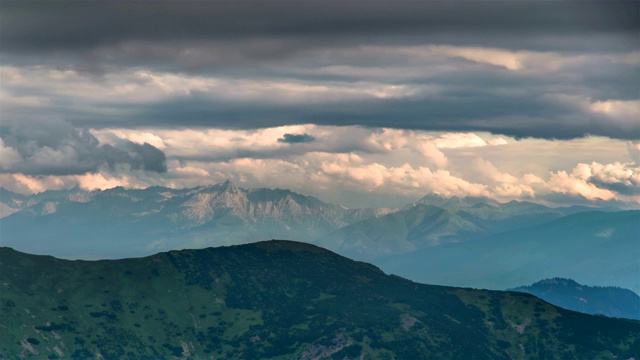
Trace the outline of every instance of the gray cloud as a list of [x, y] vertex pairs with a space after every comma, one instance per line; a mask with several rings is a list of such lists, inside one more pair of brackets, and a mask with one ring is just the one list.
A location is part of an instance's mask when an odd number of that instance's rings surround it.
[[283, 137], [278, 139], [277, 141], [283, 143], [291, 144], [302, 143], [309, 143], [315, 141], [315, 137], [312, 136], [305, 133], [303, 134], [291, 134], [287, 133], [283, 135]]
[[[176, 117], [182, 119], [180, 125], [184, 125], [241, 129], [262, 128], [294, 124], [351, 125], [442, 131], [486, 131], [518, 137], [530, 137], [568, 139], [592, 135], [599, 135], [632, 140], [640, 138], [640, 129], [634, 121], [612, 123], [609, 119], [597, 114], [587, 113], [570, 104], [555, 102], [535, 92], [509, 96], [492, 96], [489, 91], [478, 88], [455, 94], [414, 99], [379, 99], [351, 100], [347, 103], [321, 104], [270, 104], [221, 102], [196, 95], [140, 106], [129, 116], [137, 126], [174, 126]], [[115, 122], [124, 124], [127, 118], [122, 117], [114, 121], [93, 122], [94, 126], [105, 127]], [[82, 119], [78, 119], [78, 124], [82, 124]]]
[[4, 144], [5, 149], [9, 149], [16, 158], [3, 163], [2, 172], [7, 173], [22, 173], [28, 175], [79, 175], [100, 170], [102, 166], [107, 166], [112, 170], [124, 165], [133, 170], [142, 170], [163, 173], [167, 171], [165, 154], [160, 150], [147, 143], [140, 145], [127, 140], [122, 140], [115, 146], [110, 144], [100, 145], [95, 137], [88, 132], [75, 129], [67, 122], [53, 120], [34, 124], [13, 124], [5, 125], [0, 128], [0, 137]]
[[[624, 89], [631, 90], [638, 85], [632, 84], [634, 77], [620, 75], [618, 79], [574, 80], [582, 74], [580, 70], [573, 70], [570, 82], [562, 78], [552, 79], [554, 75], [533, 77], [488, 69], [478, 71], [438, 76], [420, 81], [415, 80], [409, 85], [438, 87], [438, 91], [432, 94], [420, 94], [404, 98], [359, 98], [321, 101], [277, 102], [277, 98], [266, 91], [261, 99], [223, 99], [203, 92], [193, 91], [187, 94], [176, 94], [148, 102], [127, 102], [112, 100], [105, 104], [105, 97], [96, 95], [92, 98], [79, 99], [56, 92], [45, 94], [46, 83], [38, 94], [49, 100], [38, 106], [11, 105], [9, 99], [4, 101], [0, 113], [5, 120], [38, 121], [51, 113], [66, 119], [77, 127], [85, 128], [153, 126], [171, 127], [178, 126], [198, 126], [243, 129], [262, 128], [293, 124], [315, 123], [322, 125], [353, 125], [445, 131], [487, 131], [519, 137], [532, 137], [566, 139], [592, 135], [599, 135], [632, 140], [640, 138], [640, 129], [633, 115], [626, 115], [625, 119], [613, 121], [605, 114], [592, 112], [578, 99], [596, 101], [612, 99], [633, 100], [631, 93], [622, 94]], [[320, 87], [327, 86], [324, 81], [320, 80], [307, 85]], [[362, 79], [355, 79], [339, 83], [349, 85]], [[228, 90], [231, 95], [244, 89], [240, 88]], [[81, 101], [83, 106], [72, 106]], [[8, 85], [4, 91], [12, 91]]]
[[633, 196], [640, 195], [640, 178], [638, 175], [638, 171], [640, 168], [634, 168], [630, 166], [626, 166], [621, 164], [615, 164], [617, 165], [615, 169], [609, 169], [609, 171], [603, 171], [596, 173], [588, 178], [587, 182], [603, 189], [607, 189], [622, 195]]
[[107, 144], [100, 146], [99, 149], [103, 152], [105, 161], [111, 168], [115, 168], [118, 164], [127, 164], [133, 169], [151, 171], [161, 173], [167, 172], [166, 161], [166, 156], [162, 151], [147, 143], [137, 144], [130, 141], [122, 141], [119, 147], [117, 147]]
[[[364, 6], [359, 0], [327, 4], [323, 2], [193, 2], [189, 3], [147, 2], [125, 3], [29, 2], [3, 3], [0, 30], [0, 41], [6, 50], [35, 51], [80, 50], [135, 40], [150, 41], [183, 40], [218, 40], [225, 41], [252, 38], [312, 38], [317, 40], [328, 39], [337, 43], [364, 36], [375, 38], [403, 35], [405, 42], [423, 41], [423, 37], [448, 43], [467, 44], [498, 37], [500, 42], [515, 48], [550, 47], [560, 48], [569, 45], [567, 35], [598, 41], [597, 35], [622, 35], [626, 41], [636, 42], [638, 28], [638, 3], [619, 2], [605, 4], [598, 2], [527, 2], [473, 3], [463, 4], [436, 2], [377, 2]], [[549, 35], [561, 35], [558, 42], [549, 41]], [[629, 45], [618, 42], [607, 45], [612, 48]], [[574, 48], [587, 45], [573, 43]]]
[[[82, 74], [91, 85], [104, 84], [93, 96], [84, 96], [82, 83], [72, 95], [63, 84], [47, 89], [48, 82], [13, 85], [3, 80], [3, 95], [10, 94], [0, 109], [0, 115], [4, 120], [39, 121], [53, 114], [81, 128], [159, 126], [170, 127], [196, 126], [247, 129], [306, 123], [451, 131], [487, 131], [514, 136], [565, 139], [591, 134], [631, 140], [640, 138], [640, 128], [631, 116], [613, 121], [606, 114], [590, 112], [587, 105], [559, 99], [570, 96], [591, 101], [638, 100], [637, 61], [617, 62], [612, 59], [640, 49], [637, 38], [640, 28], [638, 2], [486, 2], [461, 4], [441, 2], [375, 2], [366, 6], [356, 1], [340, 2], [185, 2], [106, 2], [74, 3], [3, 2], [0, 6], [0, 58], [3, 64], [24, 68], [31, 64], [44, 74], [48, 70]], [[535, 68], [520, 72], [508, 71], [501, 66], [458, 56], [428, 58], [416, 52], [401, 53], [397, 48], [430, 45], [464, 46], [475, 48], [497, 48], [508, 52], [527, 51], [577, 58], [554, 70]], [[266, 91], [255, 98], [234, 99], [233, 94], [252, 93], [255, 79], [265, 82], [291, 81], [305, 87], [331, 88], [334, 84], [365, 88], [372, 82], [387, 86], [412, 86], [436, 89], [405, 96], [311, 98], [281, 103], [279, 95]], [[242, 80], [247, 82], [225, 92], [231, 96], [223, 97], [218, 90], [191, 88], [171, 92], [173, 84], [144, 88], [127, 98], [106, 95], [107, 90], [122, 89], [150, 80], [130, 75], [138, 70], [168, 74], [177, 77], [215, 77], [216, 81]], [[149, 90], [167, 91], [167, 95], [156, 99], [135, 101]], [[39, 97], [38, 105], [22, 105], [20, 98]]]
[[640, 195], [640, 184], [636, 183], [610, 182], [602, 181], [602, 179], [595, 178], [591, 178], [588, 182], [600, 188], [610, 190], [622, 195], [632, 196], [635, 195]]

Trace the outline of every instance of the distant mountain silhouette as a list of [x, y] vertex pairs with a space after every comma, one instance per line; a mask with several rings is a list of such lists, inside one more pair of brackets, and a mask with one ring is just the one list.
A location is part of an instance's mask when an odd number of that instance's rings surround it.
[[487, 198], [477, 197], [460, 198], [456, 197], [442, 197], [435, 195], [428, 195], [418, 201], [400, 210], [378, 218], [369, 218], [346, 226], [318, 239], [315, 243], [341, 253], [358, 259], [371, 260], [384, 255], [399, 254], [444, 244], [471, 241], [502, 232], [544, 223], [565, 216], [567, 211], [579, 211], [574, 208], [556, 209], [533, 203], [512, 201], [504, 204]]
[[411, 253], [391, 256], [375, 261], [383, 270], [421, 282], [494, 289], [504, 289], [535, 282], [541, 278], [560, 276], [602, 286], [618, 286], [640, 292], [640, 237], [638, 232], [640, 228], [640, 210], [613, 212], [584, 212], [566, 216], [546, 223], [497, 234], [471, 241], [421, 249]]
[[640, 296], [631, 290], [618, 287], [612, 287], [590, 286], [582, 285], [570, 279], [558, 278], [552, 278], [539, 281], [531, 285], [517, 287], [509, 290], [528, 293], [532, 294], [550, 303], [564, 308], [589, 314], [600, 314], [612, 317], [619, 317], [640, 320]]

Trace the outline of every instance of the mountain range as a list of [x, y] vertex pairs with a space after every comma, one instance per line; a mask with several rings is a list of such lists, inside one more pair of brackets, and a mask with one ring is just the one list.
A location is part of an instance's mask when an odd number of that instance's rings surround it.
[[554, 305], [588, 314], [600, 314], [612, 317], [619, 317], [640, 320], [640, 296], [629, 289], [625, 289], [617, 287], [599, 287], [583, 285], [576, 282], [574, 280], [562, 278], [551, 278], [542, 280], [528, 286], [521, 286], [508, 290], [528, 293], [536, 296]]
[[389, 211], [384, 209], [350, 209], [337, 205], [325, 203], [316, 198], [280, 189], [242, 189], [228, 181], [212, 186], [178, 190], [160, 187], [154, 187], [138, 190], [119, 187], [89, 192], [78, 189], [50, 191], [30, 196], [22, 196], [2, 189], [0, 200], [6, 216], [0, 220], [3, 245], [38, 254], [48, 254], [66, 258], [112, 258], [147, 255], [163, 250], [246, 243], [271, 238], [309, 238], [329, 232], [362, 219], [383, 215]]
[[571, 213], [594, 210], [586, 207], [550, 208], [536, 203], [512, 201], [504, 204], [484, 197], [468, 197], [464, 198], [452, 197], [447, 198], [434, 195], [428, 195], [418, 201], [390, 214], [380, 217], [366, 219], [343, 227], [319, 239], [316, 243], [348, 256], [360, 259], [371, 260], [387, 254], [399, 254], [450, 243], [466, 242], [498, 233], [523, 227], [544, 223], [564, 216]]
[[[370, 260], [388, 254], [404, 253], [431, 246], [452, 242], [461, 242], [502, 231], [540, 223], [561, 217], [570, 212], [593, 210], [589, 208], [555, 209], [528, 202], [512, 202], [504, 204], [485, 198], [446, 198], [430, 195], [399, 210], [383, 209], [349, 209], [340, 205], [326, 203], [316, 198], [281, 189], [242, 189], [227, 181], [210, 186], [182, 189], [155, 187], [144, 189], [127, 189], [118, 187], [106, 190], [86, 191], [78, 189], [50, 191], [28, 196], [17, 194], [0, 188], [0, 200], [2, 244], [32, 253], [53, 255], [68, 258], [111, 258], [149, 255], [155, 251], [210, 246], [237, 244], [274, 238], [305, 239], [352, 257]], [[92, 234], [89, 242], [85, 234]]]
[[239, 244], [277, 238], [306, 241], [355, 259], [372, 262], [384, 270], [419, 282], [496, 289], [504, 289], [534, 282], [542, 278], [567, 277], [591, 285], [624, 287], [640, 293], [640, 235], [640, 211], [620, 211], [579, 206], [554, 208], [535, 203], [514, 201], [502, 203], [486, 198], [470, 197], [464, 198], [430, 195], [399, 209], [351, 209], [283, 189], [243, 189], [228, 181], [216, 185], [184, 189], [153, 187], [142, 189], [126, 189], [119, 187], [102, 191], [86, 191], [79, 189], [53, 191], [27, 196], [0, 189], [0, 210], [7, 215], [0, 220], [0, 244], [22, 251], [73, 259], [97, 259], [142, 256], [168, 250]]
[[24, 254], [8, 248], [0, 248], [0, 275], [3, 281], [0, 299], [2, 334], [0, 358], [200, 359], [491, 359], [640, 359], [640, 322], [583, 314], [556, 307], [526, 293], [477, 290], [419, 284], [399, 277], [387, 275], [371, 264], [353, 261], [311, 244], [287, 241], [270, 241], [237, 246], [165, 252], [144, 258], [94, 261], [72, 261]]
[[640, 210], [631, 210], [616, 212], [588, 212], [572, 214], [549, 222], [500, 233], [488, 237], [461, 243], [452, 243], [379, 259], [375, 263], [385, 271], [425, 283], [498, 289], [506, 289], [537, 281], [542, 278], [565, 277], [591, 285], [624, 287], [640, 293], [640, 235]]

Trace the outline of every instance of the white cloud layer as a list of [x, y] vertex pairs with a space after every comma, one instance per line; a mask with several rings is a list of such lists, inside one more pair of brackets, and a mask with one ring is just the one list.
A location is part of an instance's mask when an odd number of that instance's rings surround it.
[[[536, 201], [552, 204], [614, 202], [630, 207], [640, 206], [640, 167], [630, 159], [636, 154], [638, 144], [604, 138], [589, 138], [566, 141], [531, 139], [517, 139], [485, 133], [439, 133], [408, 130], [321, 126], [308, 124], [255, 130], [181, 129], [146, 128], [137, 130], [120, 128], [90, 130], [102, 145], [116, 144], [125, 140], [138, 144], [149, 143], [167, 155], [167, 173], [163, 174], [120, 168], [103, 168], [96, 172], [77, 175], [28, 177], [22, 174], [0, 174], [3, 185], [19, 192], [38, 192], [50, 188], [63, 188], [77, 185], [86, 189], [107, 188], [115, 186], [140, 187], [159, 185], [174, 187], [187, 187], [210, 184], [230, 179], [245, 187], [280, 187], [318, 196], [328, 201], [343, 203], [348, 206], [395, 206], [415, 200], [429, 193], [451, 196], [486, 196], [502, 201], [514, 199]], [[314, 140], [302, 143], [284, 143], [279, 140], [286, 134], [306, 134]], [[11, 162], [16, 152], [1, 142], [3, 165]], [[560, 160], [552, 161], [557, 153], [565, 154]]]

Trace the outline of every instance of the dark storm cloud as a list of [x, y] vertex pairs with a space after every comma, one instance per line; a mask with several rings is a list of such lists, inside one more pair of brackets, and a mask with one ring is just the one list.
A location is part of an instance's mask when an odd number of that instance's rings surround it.
[[635, 196], [640, 195], [640, 184], [611, 183], [607, 183], [595, 180], [591, 180], [590, 183], [591, 183], [599, 188], [604, 189], [610, 190], [619, 194], [624, 195], [631, 196]]
[[278, 139], [277, 141], [281, 143], [293, 144], [300, 143], [309, 143], [315, 141], [315, 137], [312, 136], [305, 133], [303, 134], [291, 134], [287, 133], [283, 135], [283, 137]]
[[[640, 138], [640, 125], [627, 119], [613, 121], [604, 115], [588, 111], [588, 105], [559, 101], [559, 93], [593, 101], [638, 100], [637, 63], [601, 59], [640, 50], [640, 2], [360, 2], [142, 2], [4, 2], [0, 3], [0, 58], [4, 66], [11, 65], [37, 73], [32, 83], [12, 84], [3, 78], [3, 102], [0, 113], [3, 119], [39, 122], [53, 114], [79, 128], [157, 126], [170, 128], [195, 126], [246, 129], [305, 123], [328, 125], [353, 125], [450, 131], [487, 131], [519, 137], [572, 138], [592, 134], [628, 139]], [[431, 54], [397, 53], [400, 46], [467, 46], [473, 48], [496, 48], [511, 52], [524, 50], [580, 57], [560, 72], [543, 70], [520, 73], [457, 55], [441, 57]], [[364, 96], [324, 98], [316, 92], [296, 102], [279, 101], [278, 94], [259, 88], [256, 97], [234, 98], [234, 94], [252, 93], [255, 80], [294, 83], [302, 88], [315, 86], [333, 91], [334, 82], [354, 94], [370, 84], [435, 87], [438, 92], [411, 96]], [[191, 89], [188, 81], [199, 82], [200, 78], [151, 86], [154, 80], [139, 77], [137, 70], [184, 79], [190, 76], [214, 77], [213, 86]], [[61, 79], [45, 79], [48, 70], [70, 70], [87, 77], [67, 87]], [[126, 98], [104, 94], [143, 83], [147, 85]], [[353, 72], [323, 73], [323, 67], [354, 67]], [[404, 69], [423, 68], [425, 73], [402, 75]], [[86, 85], [103, 85], [87, 97]], [[39, 97], [38, 105], [23, 105], [29, 97]], [[237, 79], [244, 82], [232, 88], [219, 90]], [[146, 92], [166, 94], [145, 98]], [[381, 48], [368, 54], [366, 46]]]
[[630, 176], [627, 178], [617, 178], [609, 176], [608, 177], [596, 175], [589, 178], [588, 182], [602, 189], [607, 189], [622, 195], [633, 196], [640, 195], [640, 184], [634, 178]]
[[103, 152], [105, 161], [111, 168], [115, 168], [118, 164], [127, 164], [133, 169], [139, 169], [161, 173], [167, 172], [166, 161], [166, 156], [162, 151], [147, 143], [140, 145], [124, 139], [117, 147], [108, 144], [102, 145], [99, 149]]
[[[430, 98], [410, 99], [385, 99], [353, 100], [337, 104], [307, 104], [301, 105], [245, 103], [237, 104], [216, 101], [211, 99], [194, 96], [141, 106], [131, 116], [136, 126], [153, 126], [172, 127], [179, 118], [181, 126], [212, 127], [235, 129], [262, 128], [306, 123], [334, 126], [358, 125], [362, 126], [441, 131], [484, 131], [518, 137], [529, 137], [569, 139], [592, 135], [599, 135], [632, 140], [640, 138], [640, 126], [635, 122], [613, 124], [611, 120], [592, 114], [585, 114], [570, 104], [550, 101], [541, 97], [517, 96], [502, 97], [479, 93], [480, 89], [473, 93]], [[98, 127], [106, 127], [113, 123], [102, 123], [97, 121], [92, 124]], [[127, 118], [122, 118], [118, 121], [125, 125]]]
[[[597, 35], [616, 34], [621, 41], [607, 44], [610, 48], [628, 47], [625, 41], [637, 42], [638, 20], [638, 4], [634, 2], [603, 3], [599, 2], [480, 2], [476, 3], [424, 2], [318, 2], [84, 2], [3, 2], [0, 20], [0, 41], [4, 50], [13, 51], [83, 50], [133, 41], [204, 40], [217, 40], [230, 41], [251, 38], [303, 38], [319, 42], [323, 39], [338, 43], [364, 37], [384, 40], [385, 36], [401, 35], [404, 42], [424, 42], [424, 37], [429, 37], [430, 41], [465, 44], [478, 43], [478, 39], [503, 42], [502, 46], [514, 48], [561, 47], [571, 46], [570, 37], [592, 38], [592, 43], [602, 40]], [[560, 35], [555, 44], [552, 38], [556, 35]], [[588, 46], [585, 42], [573, 46]]]
[[87, 131], [79, 131], [66, 122], [58, 121], [47, 121], [39, 123], [3, 125], [0, 129], [0, 136], [6, 148], [10, 148], [21, 157], [9, 164], [3, 164], [2, 172], [9, 173], [22, 173], [28, 175], [78, 175], [97, 171], [103, 166], [107, 166], [112, 169], [125, 165], [130, 169], [151, 171], [161, 173], [167, 172], [165, 153], [149, 144], [145, 143], [141, 145], [125, 140], [115, 145], [105, 144], [101, 145], [95, 137]]

